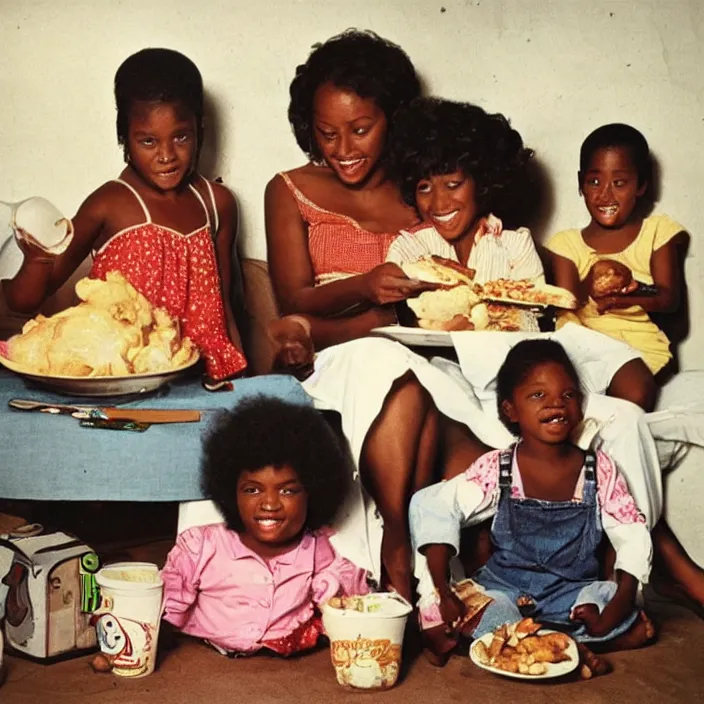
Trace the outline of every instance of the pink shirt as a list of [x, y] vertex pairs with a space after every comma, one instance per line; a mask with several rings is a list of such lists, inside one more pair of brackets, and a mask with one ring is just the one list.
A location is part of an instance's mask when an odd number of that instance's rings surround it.
[[263, 647], [266, 643], [289, 635], [313, 616], [315, 606], [338, 594], [365, 594], [369, 591], [363, 571], [336, 553], [329, 542], [327, 530], [304, 534], [298, 545], [288, 552], [266, 561], [243, 544], [239, 535], [222, 524], [195, 527], [179, 535], [161, 573], [164, 583], [165, 619], [187, 634], [206, 639], [216, 646], [228, 651], [253, 652]]

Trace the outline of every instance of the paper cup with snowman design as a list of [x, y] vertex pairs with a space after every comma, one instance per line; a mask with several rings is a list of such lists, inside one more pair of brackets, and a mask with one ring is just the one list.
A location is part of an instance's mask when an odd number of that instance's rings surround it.
[[100, 588], [101, 598], [100, 606], [92, 615], [101, 652], [114, 674], [126, 677], [143, 677], [154, 671], [160, 622], [162, 612], [163, 582], [155, 564], [140, 562], [124, 562], [104, 566], [95, 577]]
[[322, 606], [322, 617], [325, 631], [330, 641], [331, 657], [338, 681], [342, 686], [360, 689], [388, 689], [396, 683], [400, 671], [403, 636], [408, 615], [412, 610], [412, 605], [395, 593], [380, 593], [356, 597], [333, 598]]

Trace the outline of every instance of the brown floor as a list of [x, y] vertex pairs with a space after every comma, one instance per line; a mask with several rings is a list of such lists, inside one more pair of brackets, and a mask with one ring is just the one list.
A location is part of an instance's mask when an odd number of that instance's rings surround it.
[[[361, 693], [345, 691], [336, 684], [327, 649], [287, 661], [269, 655], [240, 659], [227, 659], [201, 643], [184, 637], [168, 650], [162, 649], [156, 673], [141, 680], [128, 680], [109, 674], [94, 674], [89, 665], [90, 655], [45, 666], [7, 654], [7, 680], [0, 690], [0, 704], [50, 702], [54, 704], [82, 704], [122, 703], [169, 704], [262, 702], [274, 704], [303, 701], [307, 704], [354, 701]], [[704, 702], [704, 621], [683, 609], [650, 595], [646, 604], [660, 631], [658, 643], [646, 649], [609, 655], [613, 673], [587, 682], [557, 681], [549, 684], [518, 682], [496, 676], [476, 668], [466, 657], [455, 657], [440, 671], [419, 658], [410, 663], [405, 678], [391, 691], [371, 695], [367, 701], [382, 700], [390, 704], [414, 701], [463, 702], [474, 704], [547, 703], [563, 699], [571, 703], [666, 704], [672, 702]], [[172, 540], [153, 540], [149, 544], [133, 547], [105, 543], [98, 549], [104, 557], [162, 562]]]

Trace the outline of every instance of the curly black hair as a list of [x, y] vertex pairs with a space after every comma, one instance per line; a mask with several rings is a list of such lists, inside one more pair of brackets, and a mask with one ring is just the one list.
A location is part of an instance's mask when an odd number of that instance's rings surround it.
[[642, 133], [632, 126], [621, 123], [611, 123], [598, 128], [588, 135], [582, 144], [580, 150], [579, 172], [578, 176], [581, 189], [585, 175], [597, 151], [611, 147], [627, 148], [637, 172], [639, 185], [652, 182], [652, 162], [648, 142]]
[[313, 106], [316, 90], [322, 85], [329, 82], [341, 88], [351, 89], [362, 98], [371, 98], [384, 113], [389, 123], [399, 106], [420, 94], [420, 84], [413, 65], [408, 56], [399, 46], [368, 30], [350, 29], [320, 44], [316, 44], [306, 62], [296, 67], [296, 74], [290, 86], [290, 100], [288, 115], [297, 143], [311, 160], [320, 160], [322, 156], [314, 136], [313, 121]]
[[128, 158], [127, 143], [129, 127], [129, 116], [133, 104], [138, 101], [161, 103], [177, 103], [194, 116], [196, 121], [198, 150], [202, 144], [204, 99], [202, 77], [197, 67], [189, 58], [174, 50], [159, 48], [146, 48], [128, 57], [120, 66], [115, 75], [114, 87], [117, 115], [116, 123], [118, 143], [123, 147], [126, 162]]
[[504, 401], [511, 401], [515, 388], [523, 382], [533, 369], [543, 364], [552, 362], [561, 365], [574, 382], [581, 394], [581, 381], [573, 363], [562, 346], [553, 340], [545, 339], [522, 340], [511, 348], [497, 375], [497, 406], [499, 418], [507, 429], [515, 436], [520, 436], [520, 429], [517, 423], [513, 423], [505, 414], [503, 407]]
[[489, 114], [480, 107], [472, 104], [429, 97], [416, 99], [396, 113], [389, 137], [389, 173], [398, 184], [405, 202], [414, 207], [417, 183], [429, 177], [460, 171], [474, 181], [479, 216], [492, 212], [501, 216], [504, 206], [510, 207], [510, 198], [520, 187], [525, 167], [534, 152], [524, 147], [521, 136], [502, 114]]
[[220, 413], [203, 444], [203, 457], [201, 467], [201, 484], [204, 494], [215, 502], [231, 530], [242, 532], [243, 526], [237, 504], [237, 487], [242, 471], [255, 471], [268, 466], [281, 467], [288, 464], [296, 471], [308, 497], [306, 525], [309, 530], [315, 530], [330, 523], [344, 499], [350, 474], [348, 460], [341, 443], [321, 414], [311, 407], [287, 403], [272, 397], [258, 396], [239, 403], [235, 409]]

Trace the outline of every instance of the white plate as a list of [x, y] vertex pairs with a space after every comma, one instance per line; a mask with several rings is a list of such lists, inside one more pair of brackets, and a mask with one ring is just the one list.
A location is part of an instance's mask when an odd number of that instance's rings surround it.
[[[570, 638], [570, 643], [565, 652], [570, 656], [571, 660], [558, 663], [547, 663], [547, 672], [542, 675], [531, 675], [509, 672], [481, 663], [476, 654], [476, 647], [479, 642], [483, 642], [486, 647], [489, 647], [493, 637], [493, 633], [487, 633], [481, 638], [474, 641], [471, 646], [469, 653], [471, 661], [477, 666], [492, 673], [503, 676], [512, 678], [528, 680], [539, 680], [559, 677], [568, 674], [577, 668], [579, 664], [579, 655], [576, 642]], [[555, 632], [554, 630], [548, 629], [541, 629], [537, 634], [546, 634]]]
[[453, 347], [450, 333], [446, 331], [435, 331], [397, 325], [393, 325], [384, 327], [374, 328], [371, 332], [372, 334], [389, 338], [410, 346], [426, 346]]
[[34, 373], [29, 371], [0, 354], [0, 364], [35, 384], [57, 393], [72, 396], [100, 397], [121, 396], [149, 393], [176, 378], [192, 367], [198, 362], [197, 358], [183, 367], [163, 372], [155, 372], [118, 377], [93, 377], [51, 376]]

